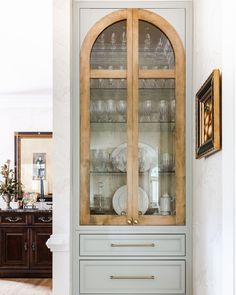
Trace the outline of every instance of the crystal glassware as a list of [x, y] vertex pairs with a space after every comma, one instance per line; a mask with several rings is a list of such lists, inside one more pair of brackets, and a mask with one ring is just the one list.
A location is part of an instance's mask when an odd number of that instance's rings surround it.
[[123, 121], [126, 121], [127, 105], [127, 102], [124, 100], [119, 100], [117, 103], [117, 110], [121, 117], [122, 122]]
[[94, 103], [94, 110], [95, 116], [97, 121], [100, 122], [103, 120], [104, 120], [103, 114], [104, 116], [105, 114], [105, 105], [104, 101], [99, 99], [100, 100], [95, 100]]
[[170, 106], [170, 118], [173, 123], [175, 120], [176, 105], [176, 102], [174, 98], [172, 101], [171, 99]]
[[[103, 79], [99, 78], [98, 81], [98, 88], [103, 88], [104, 84], [103, 86], [104, 82], [103, 84]], [[102, 66], [98, 66], [98, 69], [101, 70], [102, 70]]]
[[144, 52], [149, 52], [150, 51], [151, 43], [151, 37], [149, 33], [148, 32], [145, 36], [144, 43]]
[[143, 104], [143, 110], [146, 120], [149, 121], [151, 120], [151, 114], [153, 110], [153, 103], [151, 99], [148, 99], [144, 101]]
[[161, 122], [167, 122], [169, 119], [169, 110], [168, 101], [166, 100], [160, 100], [159, 105], [159, 117]]
[[114, 119], [116, 112], [116, 105], [115, 100], [111, 99], [108, 99], [106, 102], [106, 110], [108, 118], [109, 123], [110, 122], [114, 121]]
[[116, 43], [116, 36], [115, 32], [112, 32], [111, 37], [111, 50], [115, 50], [117, 46]]
[[127, 42], [126, 37], [126, 33], [124, 30], [122, 33], [121, 44], [121, 48], [122, 50], [126, 50], [126, 44]]

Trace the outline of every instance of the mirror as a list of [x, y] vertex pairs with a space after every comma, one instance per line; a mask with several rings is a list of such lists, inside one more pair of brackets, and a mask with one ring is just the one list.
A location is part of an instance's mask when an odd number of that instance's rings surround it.
[[22, 183], [24, 193], [25, 192], [34, 192], [38, 193], [40, 198], [40, 193], [42, 193], [42, 186], [45, 200], [50, 202], [52, 199], [52, 193], [53, 187], [52, 178], [52, 132], [15, 132], [15, 168], [17, 180]]

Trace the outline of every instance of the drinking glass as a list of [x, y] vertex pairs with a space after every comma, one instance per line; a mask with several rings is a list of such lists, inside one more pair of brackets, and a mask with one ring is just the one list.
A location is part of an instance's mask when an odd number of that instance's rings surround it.
[[115, 32], [112, 32], [111, 37], [111, 50], [115, 50], [117, 46], [116, 43], [116, 36]]
[[116, 104], [114, 100], [112, 99], [108, 99], [106, 102], [106, 110], [108, 118], [109, 123], [110, 122], [114, 121], [115, 117], [114, 119], [116, 112]]
[[127, 104], [128, 103], [124, 100], [119, 100], [117, 103], [117, 110], [121, 116], [121, 120], [124, 121], [126, 120]]
[[164, 122], [167, 121], [168, 121], [169, 117], [169, 112], [168, 101], [166, 100], [160, 100], [159, 105], [159, 115], [160, 121]]
[[172, 122], [176, 121], [175, 120], [175, 116], [176, 106], [176, 102], [174, 98], [172, 101], [171, 99], [170, 106], [170, 117]]
[[104, 119], [103, 116], [105, 113], [105, 105], [104, 101], [99, 99], [99, 100], [94, 101], [94, 108], [95, 108], [94, 112], [98, 122], [100, 122]]
[[148, 122], [149, 121], [151, 120], [151, 115], [153, 108], [153, 103], [151, 99], [148, 99], [144, 101], [143, 104], [143, 108], [144, 114]]

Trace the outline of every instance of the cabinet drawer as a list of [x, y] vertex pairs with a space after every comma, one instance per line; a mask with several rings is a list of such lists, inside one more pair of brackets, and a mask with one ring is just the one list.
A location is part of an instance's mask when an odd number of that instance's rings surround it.
[[185, 293], [185, 261], [90, 261], [81, 260], [80, 263], [80, 293], [100, 293], [104, 294], [109, 293], [132, 293], [136, 294], [145, 293], [155, 294], [162, 293], [169, 293], [167, 294], [177, 293], [181, 294]]
[[1, 214], [0, 219], [1, 222], [0, 223], [4, 225], [4, 224], [11, 225], [18, 224], [22, 225], [27, 224], [27, 215], [25, 214], [20, 214], [16, 212], [11, 212], [13, 213], [7, 213]]
[[146, 256], [185, 256], [185, 235], [129, 235], [85, 235], [81, 234], [80, 237], [80, 255], [83, 256]]
[[48, 213], [37, 213], [32, 215], [32, 224], [34, 225], [38, 225], [38, 224], [42, 225], [43, 224], [48, 225], [46, 224], [51, 225], [52, 223], [52, 214], [50, 213], [46, 214]]

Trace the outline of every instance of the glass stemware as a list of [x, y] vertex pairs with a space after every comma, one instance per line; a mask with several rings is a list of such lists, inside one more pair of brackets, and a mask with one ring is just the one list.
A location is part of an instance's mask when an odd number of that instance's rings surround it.
[[117, 103], [117, 110], [119, 113], [121, 117], [121, 121], [126, 121], [127, 104], [128, 103], [124, 100], [119, 100]]
[[151, 120], [151, 115], [153, 108], [153, 104], [152, 100], [148, 99], [144, 101], [143, 104], [143, 110], [146, 120], [149, 121]]
[[126, 37], [126, 33], [124, 30], [122, 33], [121, 44], [121, 48], [122, 50], [126, 50], [126, 44], [127, 42]]
[[102, 33], [98, 41], [100, 51], [101, 50], [105, 50], [105, 35], [106, 34]]
[[165, 122], [169, 120], [169, 112], [168, 101], [164, 100], [160, 100], [159, 105], [159, 117], [161, 122]]
[[112, 99], [108, 99], [106, 102], [106, 110], [108, 118], [109, 123], [110, 122], [114, 121], [114, 117], [116, 113], [116, 104], [114, 100]]
[[111, 37], [111, 50], [115, 50], [117, 46], [116, 45], [116, 36], [115, 32], [112, 32]]
[[104, 101], [99, 99], [99, 100], [94, 101], [94, 110], [95, 116], [97, 121], [100, 122], [103, 120], [103, 116], [105, 112], [105, 105]]
[[[114, 80], [111, 78], [109, 78], [109, 86], [111, 87], [115, 86], [112, 84], [114, 84]], [[113, 70], [113, 66], [111, 65], [109, 66], [108, 67], [109, 70]]]
[[[104, 85], [103, 80], [104, 79], [99, 78], [98, 81], [98, 88], [103, 88], [103, 83]], [[101, 70], [102, 70], [102, 66], [98, 66], [98, 69]]]
[[146, 54], [150, 54], [151, 42], [151, 37], [149, 33], [148, 32], [145, 36], [144, 43], [144, 53]]

